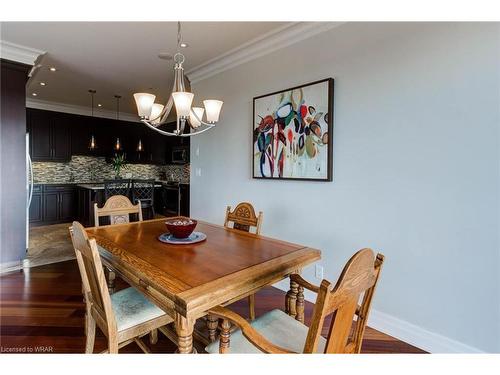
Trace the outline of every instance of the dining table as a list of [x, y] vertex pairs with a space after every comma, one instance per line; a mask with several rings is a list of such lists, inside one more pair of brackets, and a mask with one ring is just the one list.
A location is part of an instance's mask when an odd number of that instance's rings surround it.
[[[109, 268], [129, 284], [137, 289], [174, 319], [174, 327], [161, 331], [177, 343], [179, 353], [191, 353], [196, 352], [193, 345], [193, 333], [196, 320], [206, 316], [208, 311], [215, 306], [226, 305], [252, 294], [263, 288], [286, 278], [293, 273], [300, 273], [303, 268], [321, 258], [320, 250], [305, 246], [242, 231], [202, 221], [198, 221], [195, 231], [205, 233], [206, 240], [193, 244], [170, 244], [159, 241], [159, 236], [168, 231], [164, 219], [151, 220], [96, 227], [86, 229], [87, 234], [97, 242], [103, 265]], [[285, 299], [285, 311], [299, 320], [303, 322], [303, 290], [291, 280], [289, 290]], [[207, 327], [212, 341], [217, 327], [217, 320]]]

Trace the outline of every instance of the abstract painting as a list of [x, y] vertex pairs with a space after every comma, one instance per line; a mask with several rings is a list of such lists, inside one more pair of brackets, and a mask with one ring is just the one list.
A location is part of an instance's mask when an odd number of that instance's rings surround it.
[[323, 80], [253, 98], [254, 123], [253, 128], [253, 178], [328, 181], [332, 181], [333, 148], [333, 97], [334, 81], [331, 77]]

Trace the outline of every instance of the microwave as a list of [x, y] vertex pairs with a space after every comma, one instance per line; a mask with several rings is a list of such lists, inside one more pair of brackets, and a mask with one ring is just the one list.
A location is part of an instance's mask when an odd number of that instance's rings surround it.
[[189, 162], [189, 151], [187, 147], [174, 147], [172, 150], [172, 163], [179, 164], [185, 164]]

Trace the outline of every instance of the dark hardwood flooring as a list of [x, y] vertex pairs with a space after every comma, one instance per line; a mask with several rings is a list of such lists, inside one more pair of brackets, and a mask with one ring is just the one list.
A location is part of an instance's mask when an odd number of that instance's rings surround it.
[[[65, 262], [50, 264], [5, 274], [0, 277], [0, 346], [3, 353], [15, 351], [28, 352], [83, 353], [85, 340], [84, 329], [84, 306], [81, 293], [81, 281], [75, 259]], [[362, 353], [423, 353], [422, 350], [368, 327], [365, 334]], [[256, 298], [256, 316], [275, 308], [282, 308], [284, 303], [284, 293], [276, 288], [268, 287], [258, 292]], [[146, 342], [154, 353], [173, 353], [177, 347], [160, 333], [158, 344], [150, 345], [146, 338]], [[97, 329], [95, 352], [100, 352], [106, 348], [106, 340], [102, 333]], [[242, 315], [247, 316], [248, 309], [246, 299], [229, 307]], [[136, 353], [141, 352], [137, 344], [133, 343], [119, 350], [123, 353]], [[313, 304], [306, 302], [306, 324], [311, 316]], [[126, 287], [125, 282], [119, 282], [118, 287]], [[204, 327], [203, 322], [199, 322], [198, 326]]]

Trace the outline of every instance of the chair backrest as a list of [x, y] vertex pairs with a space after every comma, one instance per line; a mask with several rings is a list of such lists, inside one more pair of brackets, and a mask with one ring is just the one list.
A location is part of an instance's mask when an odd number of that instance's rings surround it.
[[[371, 249], [361, 249], [347, 262], [334, 288], [328, 281], [323, 280], [320, 286], [303, 353], [316, 353], [318, 344], [325, 318], [331, 314], [332, 316], [325, 348], [325, 353], [360, 353], [362, 341], [373, 296], [379, 277], [384, 258], [382, 254], [375, 255]], [[359, 302], [362, 297], [361, 304]]]
[[138, 220], [141, 221], [143, 220], [141, 207], [140, 203], [133, 205], [130, 201], [126, 196], [118, 195], [114, 195], [107, 200], [102, 208], [98, 208], [97, 203], [94, 204], [94, 216], [95, 226], [98, 227], [99, 225], [99, 218], [103, 216], [109, 216], [110, 222], [111, 225], [116, 224], [126, 223], [130, 222], [130, 214], [138, 214]]
[[133, 179], [132, 182], [132, 202], [136, 203], [140, 200], [141, 201], [149, 201], [153, 206], [154, 202], [155, 179]]
[[261, 210], [257, 216], [253, 207], [250, 203], [246, 202], [242, 202], [237, 205], [233, 211], [231, 211], [231, 206], [227, 206], [224, 226], [229, 228], [232, 221], [233, 225], [232, 228], [244, 231], [249, 232], [251, 227], [255, 227], [255, 233], [260, 235], [261, 226], [263, 218], [263, 214]]
[[90, 306], [89, 311], [95, 319], [100, 328], [107, 333], [115, 332], [117, 328], [116, 322], [106, 281], [95, 238], [89, 239], [84, 228], [80, 223], [75, 221], [70, 228], [71, 237], [82, 279], [84, 295], [87, 306]]
[[104, 180], [105, 196], [106, 200], [115, 195], [122, 195], [130, 198], [131, 180], [129, 179], [116, 179], [114, 180]]

